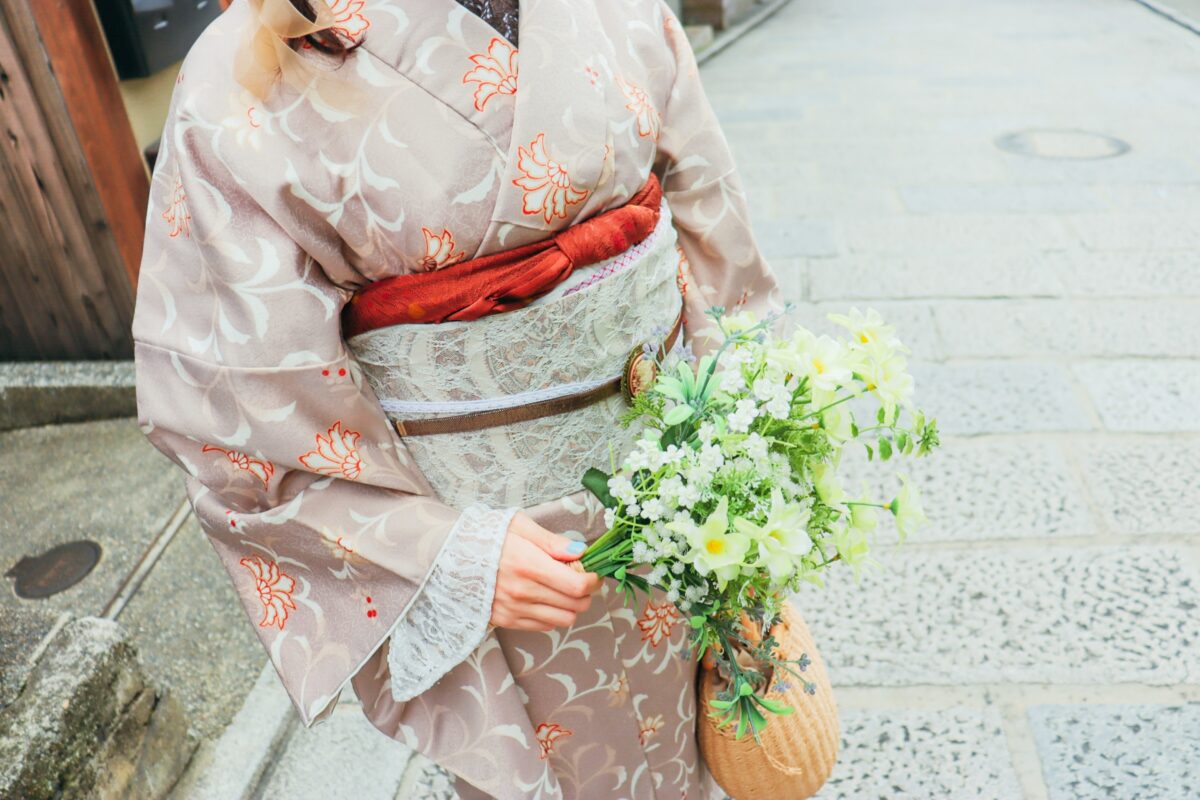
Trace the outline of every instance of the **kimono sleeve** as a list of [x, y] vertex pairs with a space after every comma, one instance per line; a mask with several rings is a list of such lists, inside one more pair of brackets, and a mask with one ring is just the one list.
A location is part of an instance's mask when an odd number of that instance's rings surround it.
[[674, 62], [674, 78], [662, 114], [661, 132], [657, 145], [664, 192], [673, 216], [681, 251], [680, 286], [684, 296], [684, 318], [692, 349], [698, 356], [717, 346], [721, 336], [704, 312], [710, 305], [723, 305], [730, 314], [750, 309], [761, 318], [784, 307], [775, 275], [761, 254], [751, 228], [743, 188], [723, 133], [702, 86], [695, 57], [681, 25], [670, 8], [660, 0], [664, 31]]
[[514, 509], [473, 505], [460, 510], [442, 504], [397, 437], [341, 339], [339, 316], [351, 288], [334, 285], [314, 254], [344, 275], [351, 274], [335, 232], [325, 219], [288, 190], [285, 167], [207, 123], [181, 115], [168, 122], [154, 173], [134, 327], [139, 422], [151, 442], [185, 471], [189, 498], [283, 684], [308, 726], [328, 714], [344, 685], [390, 635], [393, 692], [399, 701], [419, 694], [470, 654], [487, 633], [500, 550]]

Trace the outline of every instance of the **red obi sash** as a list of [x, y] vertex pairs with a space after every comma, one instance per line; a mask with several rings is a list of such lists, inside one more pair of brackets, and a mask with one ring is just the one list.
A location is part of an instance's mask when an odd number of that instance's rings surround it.
[[402, 274], [376, 281], [357, 291], [343, 310], [343, 333], [346, 337], [395, 324], [472, 320], [486, 315], [520, 308], [554, 288], [577, 268], [609, 259], [646, 239], [659, 222], [662, 191], [658, 178], [652, 173], [643, 188], [624, 205], [569, 227], [545, 240], [452, 265], [435, 271]]

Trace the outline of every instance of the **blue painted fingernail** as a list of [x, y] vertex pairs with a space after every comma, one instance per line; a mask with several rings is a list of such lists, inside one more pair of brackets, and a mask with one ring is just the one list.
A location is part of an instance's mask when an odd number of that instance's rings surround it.
[[571, 541], [566, 548], [566, 552], [571, 555], [575, 555], [583, 553], [586, 549], [587, 546], [585, 542], [577, 541]]

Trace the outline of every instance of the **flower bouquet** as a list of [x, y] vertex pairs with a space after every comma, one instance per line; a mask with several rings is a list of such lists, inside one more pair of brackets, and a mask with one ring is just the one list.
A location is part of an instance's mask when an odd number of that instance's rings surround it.
[[[786, 596], [805, 582], [821, 585], [823, 572], [839, 561], [858, 573], [870, 560], [870, 539], [880, 511], [893, 515], [901, 540], [925, 519], [917, 489], [900, 473], [898, 493], [886, 503], [845, 491], [839, 467], [844, 449], [855, 443], [880, 460], [927, 454], [939, 444], [936, 423], [910, 405], [913, 386], [903, 354], [909, 352], [874, 310], [829, 316], [851, 335], [838, 340], [799, 328], [787, 339], [769, 335], [778, 313], [759, 321], [749, 312], [729, 316], [718, 306], [708, 311], [724, 336], [717, 350], [697, 361], [679, 346], [661, 361], [652, 383], [632, 398], [621, 424], [644, 421], [645, 429], [615, 474], [589, 469], [582, 482], [604, 504], [607, 531], [591, 544], [580, 559], [585, 569], [615, 580], [631, 601], [638, 590], [660, 587], [691, 623], [691, 643], [697, 657], [722, 676], [724, 688], [707, 702], [717, 728], [731, 726], [738, 740], [749, 731], [757, 740], [772, 715], [791, 714], [791, 707], [769, 696], [768, 685], [781, 671], [791, 675], [810, 695], [814, 688], [804, 675], [810, 657], [783, 658], [773, 630], [786, 606]], [[864, 403], [874, 411], [869, 425], [855, 416]]]

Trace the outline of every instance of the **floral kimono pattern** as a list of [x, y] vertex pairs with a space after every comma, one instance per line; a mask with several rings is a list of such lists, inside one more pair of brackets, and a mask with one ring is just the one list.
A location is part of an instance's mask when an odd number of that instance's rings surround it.
[[[454, 0], [340, 0], [332, 4], [340, 32], [361, 42], [337, 72], [370, 95], [366, 109], [353, 113], [326, 102], [315, 87], [301, 93], [286, 87], [260, 102], [235, 82], [231, 67], [250, 9], [241, 1], [211, 24], [183, 62], [154, 172], [134, 327], [140, 423], [151, 442], [184, 470], [191, 503], [305, 726], [319, 722], [351, 681], [372, 723], [455, 773], [465, 798], [701, 798], [706, 786], [694, 739], [694, 665], [687, 657], [685, 625], [659, 593], [629, 608], [605, 588], [572, 628], [544, 633], [487, 629], [499, 551], [514, 508], [453, 507], [441, 501], [389, 423], [340, 334], [339, 312], [356, 289], [391, 274], [434, 269], [538, 240], [628, 200], [653, 171], [660, 175], [679, 242], [678, 286], [684, 301], [684, 340], [699, 354], [715, 342], [705, 310], [711, 303], [766, 312], [781, 307], [776, 281], [755, 245], [736, 172], [679, 23], [664, 3], [653, 0], [522, 0], [519, 17], [520, 51]], [[591, 539], [603, 532], [602, 508], [581, 490], [525, 510], [547, 529]], [[403, 648], [389, 660], [419, 665], [419, 680], [405, 693], [390, 681], [388, 647]]]

